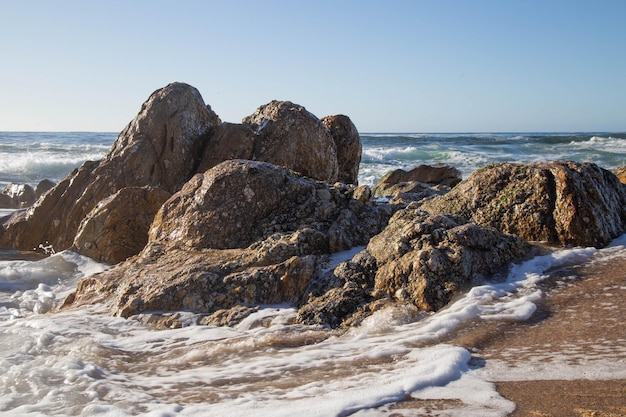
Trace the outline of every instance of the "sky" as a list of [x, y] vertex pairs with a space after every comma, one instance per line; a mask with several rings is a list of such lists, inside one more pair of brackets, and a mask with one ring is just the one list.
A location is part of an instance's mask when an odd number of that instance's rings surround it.
[[347, 114], [361, 132], [626, 132], [626, 0], [408, 0], [404, 1], [334, 0], [299, 1], [275, 0], [191, 0], [171, 1], [149, 0], [0, 0], [0, 131], [121, 131], [153, 91], [177, 80], [195, 86], [222, 120], [236, 123], [272, 99], [296, 102], [320, 118], [334, 114]]

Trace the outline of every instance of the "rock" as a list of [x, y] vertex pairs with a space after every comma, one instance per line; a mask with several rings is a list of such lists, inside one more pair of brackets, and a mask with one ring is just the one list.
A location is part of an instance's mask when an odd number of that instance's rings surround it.
[[305, 176], [330, 183], [337, 181], [338, 174], [337, 151], [334, 140], [331, 134], [321, 121], [302, 106], [286, 101], [273, 101], [258, 108], [256, 112], [242, 120], [243, 124], [250, 126], [257, 136], [257, 145], [255, 151], [255, 159], [286, 167], [298, 172]]
[[362, 148], [360, 136], [356, 128], [348, 116], [342, 115], [326, 116], [320, 120], [332, 135], [335, 145], [337, 153], [338, 173], [337, 180], [349, 184], [358, 184], [358, 172], [362, 154]]
[[[324, 252], [333, 252], [366, 243], [371, 235], [382, 228], [388, 217], [377, 209], [350, 207], [354, 202], [351, 196], [352, 189], [332, 186], [301, 177], [284, 168], [263, 162], [243, 160], [229, 160], [220, 164], [203, 174], [198, 174], [184, 186], [182, 190], [165, 203], [156, 216], [150, 231], [150, 241], [166, 245], [175, 244], [197, 249], [206, 248], [222, 249], [233, 248], [243, 248], [277, 233], [295, 231], [305, 225], [310, 225], [326, 234]], [[352, 208], [359, 210], [356, 215]]]
[[98, 203], [123, 188], [150, 186], [157, 187], [171, 193], [175, 192], [194, 174], [207, 137], [220, 119], [205, 104], [197, 89], [182, 83], [173, 83], [153, 93], [143, 105], [140, 112], [119, 135], [112, 148], [103, 160], [96, 162], [88, 161], [70, 174], [26, 212], [14, 215], [4, 223], [0, 236], [0, 247], [10, 247], [16, 249], [31, 250], [47, 240], [57, 251], [69, 248], [73, 242], [81, 222]]
[[36, 200], [35, 190], [28, 184], [22, 184], [10, 183], [2, 190], [1, 194], [7, 196], [0, 199], [0, 207], [5, 208], [15, 208], [15, 209], [28, 207], [32, 205]]
[[348, 284], [340, 288], [332, 288], [327, 292], [303, 305], [298, 311], [297, 323], [313, 325], [311, 324], [326, 325], [335, 328], [340, 327], [345, 320], [352, 315], [362, 306], [366, 305], [371, 299], [367, 291], [355, 285]]
[[485, 278], [491, 277], [512, 262], [526, 256], [533, 247], [518, 237], [504, 234], [492, 228], [478, 226], [467, 222], [459, 216], [431, 216], [414, 208], [415, 202], [412, 207], [397, 212], [383, 231], [371, 239], [365, 250], [360, 252], [350, 261], [342, 263], [330, 273], [311, 283], [304, 303], [299, 310], [297, 319], [299, 323], [328, 325], [332, 327], [345, 326], [357, 323], [371, 313], [394, 303], [409, 303], [423, 311], [436, 311], [444, 307], [460, 292]]
[[504, 232], [517, 235], [529, 241], [545, 241], [553, 244], [602, 247], [623, 233], [626, 219], [626, 189], [613, 174], [591, 163], [578, 163], [566, 161], [556, 161], [545, 163], [515, 164], [505, 163], [486, 166], [476, 171], [446, 195], [436, 197], [424, 203], [421, 208], [433, 214], [447, 213], [460, 215], [481, 225], [494, 227]]
[[159, 188], [149, 187], [126, 187], [97, 204], [94, 208], [81, 223], [73, 244], [76, 251], [81, 254], [101, 262], [116, 264], [140, 252], [147, 242], [149, 228], [157, 211], [171, 194]]
[[316, 276], [328, 253], [367, 243], [371, 236], [384, 228], [390, 214], [386, 209], [370, 204], [360, 204], [352, 198], [353, 188], [340, 184], [332, 186], [299, 176], [285, 168], [263, 162], [244, 160], [230, 160], [219, 164], [203, 174], [196, 175], [178, 192], [162, 205], [150, 229], [148, 243], [139, 255], [124, 262], [112, 269], [81, 281], [75, 294], [66, 301], [66, 306], [105, 302], [109, 304], [114, 314], [126, 317], [153, 310], [166, 311], [185, 310], [208, 314], [242, 305], [249, 306], [290, 302], [298, 306], [310, 283]]
[[0, 193], [0, 208], [11, 209], [15, 208], [13, 199], [8, 195], [3, 193]]
[[35, 188], [36, 199], [37, 198], [38, 198], [51, 189], [56, 185], [54, 182], [48, 179], [43, 179], [45, 180], [40, 181]]
[[222, 123], [214, 128], [207, 143], [199, 166], [197, 172], [201, 173], [224, 161], [231, 159], [245, 159], [250, 160], [257, 159], [255, 152], [257, 145], [257, 137], [252, 129], [249, 125], [226, 123]]
[[461, 289], [470, 287], [475, 283], [494, 274], [514, 260], [518, 260], [529, 253], [531, 246], [523, 240], [515, 236], [504, 234], [493, 228], [483, 227], [470, 223], [457, 216], [448, 216], [442, 215], [431, 217], [422, 212], [411, 209], [406, 209], [396, 213], [382, 233], [372, 238], [366, 250], [376, 261], [375, 288], [397, 298], [408, 300], [422, 310], [429, 311], [436, 311], [444, 307]]
[[615, 168], [613, 171], [613, 173], [617, 176], [621, 183], [626, 184], [626, 166], [622, 166]]
[[447, 192], [450, 188], [461, 182], [462, 178], [460, 171], [455, 168], [445, 164], [437, 164], [432, 166], [425, 165], [421, 165], [407, 172], [401, 169], [397, 169], [388, 173], [373, 186], [373, 193], [375, 197], [385, 197], [400, 193], [421, 193], [426, 192], [434, 186], [441, 186], [430, 195], [438, 191], [443, 187], [443, 193]]

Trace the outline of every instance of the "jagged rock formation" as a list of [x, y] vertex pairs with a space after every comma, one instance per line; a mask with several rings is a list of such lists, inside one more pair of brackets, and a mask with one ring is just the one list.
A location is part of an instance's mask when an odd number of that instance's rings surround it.
[[[290, 168], [314, 179], [335, 182], [338, 174], [337, 149], [333, 136], [323, 123], [301, 106], [289, 102], [275, 101], [261, 107], [241, 124], [222, 123], [219, 118], [204, 102], [197, 89], [183, 83], [173, 83], [153, 93], [143, 105], [139, 113], [123, 130], [104, 159], [96, 162], [88, 161], [72, 173], [28, 210], [5, 220], [0, 231], [0, 247], [31, 250], [46, 242], [58, 251], [71, 247], [76, 240], [75, 250], [97, 259], [114, 263], [137, 253], [146, 237], [142, 235], [131, 244], [117, 243], [108, 246], [104, 244], [103, 237], [116, 241], [127, 239], [129, 234], [110, 227], [120, 223], [89, 219], [99, 212], [95, 209], [100, 203], [126, 188], [153, 187], [171, 194], [177, 192], [196, 173], [203, 172], [225, 160], [236, 158], [267, 161]], [[142, 208], [134, 226], [132, 217], [124, 213], [127, 231], [135, 228], [137, 234], [145, 233], [149, 214], [156, 212], [152, 206], [148, 209]], [[89, 236], [76, 236], [83, 221], [89, 228]], [[361, 146], [355, 129], [349, 147]], [[345, 165], [353, 166], [359, 162], [344, 160]], [[352, 125], [347, 118], [341, 124]], [[115, 255], [111, 253], [113, 245], [117, 247]], [[94, 244], [96, 236], [100, 236], [99, 243]]]
[[300, 323], [340, 325], [353, 322], [350, 317], [364, 311], [374, 311], [392, 300], [398, 302], [408, 302], [423, 311], [437, 311], [449, 303], [453, 297], [482, 279], [490, 277], [514, 260], [518, 260], [529, 253], [532, 247], [520, 238], [502, 233], [492, 228], [478, 226], [467, 222], [458, 216], [431, 216], [412, 207], [397, 211], [384, 231], [371, 239], [365, 250], [348, 262], [340, 264], [333, 272], [324, 278], [325, 284], [311, 291], [308, 302], [300, 308], [298, 318]]
[[267, 163], [245, 160], [228, 160], [202, 174], [198, 174], [161, 206], [150, 229], [148, 243], [140, 254], [113, 269], [86, 279], [80, 283], [76, 293], [65, 305], [87, 304], [96, 301], [109, 303], [114, 313], [126, 317], [149, 310], [170, 311], [184, 309], [207, 313], [240, 305], [268, 304], [286, 302], [298, 303], [328, 253], [366, 244], [372, 235], [382, 231], [391, 214], [386, 207], [360, 202], [353, 198], [355, 188], [340, 184], [333, 186], [302, 177], [284, 168]]

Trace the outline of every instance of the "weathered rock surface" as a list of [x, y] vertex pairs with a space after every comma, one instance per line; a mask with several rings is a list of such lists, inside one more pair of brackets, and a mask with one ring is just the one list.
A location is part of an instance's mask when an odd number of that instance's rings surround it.
[[352, 197], [354, 189], [341, 184], [332, 186], [299, 176], [285, 168], [262, 162], [243, 160], [228, 160], [202, 174], [198, 174], [161, 207], [150, 230], [148, 244], [139, 255], [104, 273], [88, 278], [80, 283], [75, 296], [69, 298], [65, 305], [108, 302], [114, 313], [126, 317], [151, 310], [169, 311], [182, 309], [208, 313], [241, 305], [274, 304], [284, 302], [298, 303], [328, 253], [366, 244], [372, 235], [382, 231], [391, 214], [387, 208], [361, 202]]
[[288, 101], [273, 101], [258, 108], [256, 112], [242, 120], [243, 124], [249, 125], [258, 137], [255, 152], [256, 160], [266, 161], [278, 165], [288, 167], [308, 177], [332, 183], [338, 180], [337, 151], [333, 137], [320, 120], [301, 106]]
[[433, 214], [456, 214], [485, 226], [490, 226], [507, 233], [514, 234], [531, 241], [544, 241], [555, 244], [603, 247], [623, 233], [626, 220], [626, 189], [612, 173], [593, 164], [563, 161], [544, 163], [520, 164], [505, 163], [486, 166], [476, 171], [446, 195], [434, 198], [424, 203], [421, 208]]
[[149, 186], [158, 187], [172, 193], [178, 190], [194, 173], [207, 136], [219, 119], [205, 103], [196, 89], [184, 83], [173, 83], [153, 93], [143, 105], [140, 112], [119, 135], [111, 150], [102, 161], [94, 162], [89, 161], [74, 171], [28, 210], [9, 219], [0, 235], [0, 246], [26, 250], [30, 250], [47, 241], [57, 250], [69, 248], [73, 242], [81, 222], [98, 203], [123, 188]]
[[358, 184], [358, 172], [362, 154], [362, 146], [359, 134], [355, 126], [347, 116], [343, 115], [334, 115], [322, 118], [321, 120], [324, 125], [330, 132], [335, 143], [337, 153], [338, 173], [337, 180], [348, 184]]
[[156, 187], [126, 187], [97, 204], [82, 222], [77, 233], [73, 246], [77, 252], [101, 262], [116, 264], [140, 252], [148, 241], [148, 231], [156, 213], [164, 202], [172, 195], [168, 192]]
[[365, 249], [350, 261], [340, 264], [330, 275], [322, 278], [326, 285], [312, 290], [307, 303], [300, 308], [298, 318], [300, 323], [339, 325], [350, 319], [354, 314], [371, 311], [389, 304], [390, 300], [398, 302], [409, 302], [422, 311], [437, 311], [449, 303], [462, 289], [471, 287], [475, 282], [495, 274], [511, 262], [527, 255], [532, 248], [527, 242], [515, 236], [504, 234], [492, 228], [483, 227], [467, 222], [459, 216], [430, 216], [412, 207], [396, 212], [383, 232], [373, 237]]
[[[393, 196], [402, 193], [406, 194], [426, 193], [431, 190], [431, 195], [438, 193], [444, 193], [462, 181], [462, 176], [459, 170], [446, 164], [437, 164], [432, 166], [426, 165], [420, 165], [408, 171], [397, 169], [388, 173], [379, 180], [372, 188], [373, 193], [375, 197], [384, 197]], [[430, 196], [425, 194], [424, 197]]]

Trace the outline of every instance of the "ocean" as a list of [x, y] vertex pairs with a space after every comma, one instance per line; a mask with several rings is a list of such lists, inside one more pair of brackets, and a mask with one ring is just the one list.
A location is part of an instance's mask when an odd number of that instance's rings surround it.
[[[574, 379], [581, 374], [590, 379], [626, 379], [626, 366], [616, 366], [615, 357], [595, 358], [591, 366], [585, 359], [533, 362], [532, 374], [477, 360], [469, 349], [446, 342], [452, 333], [483, 322], [527, 320], [535, 311], [537, 302], [545, 295], [540, 285], [552, 268], [568, 265], [590, 264], [626, 254], [626, 234], [604, 249], [568, 248], [512, 265], [505, 280], [475, 287], [438, 313], [417, 315], [399, 308], [379, 311], [355, 328], [345, 332], [318, 327], [291, 324], [297, 310], [289, 305], [266, 306], [233, 328], [194, 326], [155, 332], [136, 321], [112, 317], [100, 306], [56, 313], [55, 309], [80, 279], [109, 267], [67, 250], [45, 258], [12, 251], [0, 251], [0, 416], [269, 416], [390, 416], [394, 415], [507, 416], [516, 406], [496, 392], [494, 382], [540, 376], [544, 379]], [[392, 168], [409, 169], [420, 164], [447, 163], [459, 169], [464, 177], [485, 164], [496, 162], [521, 162], [563, 159], [594, 162], [608, 170], [626, 164], [626, 134], [600, 133], [362, 134], [363, 154], [359, 177], [360, 184], [372, 184]], [[103, 158], [117, 136], [113, 133], [56, 133], [0, 132], [0, 188], [14, 182], [35, 185], [43, 179], [60, 180], [85, 161]], [[338, 263], [360, 249], [334, 256]], [[190, 324], [194, 319], [193, 313], [182, 313]], [[432, 404], [442, 405], [433, 412]]]

